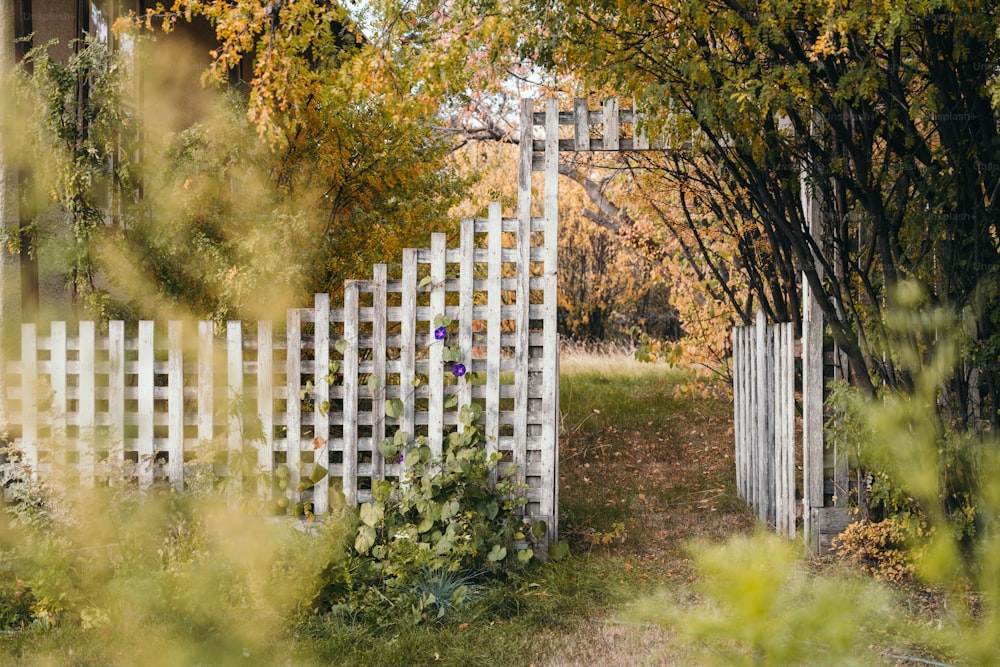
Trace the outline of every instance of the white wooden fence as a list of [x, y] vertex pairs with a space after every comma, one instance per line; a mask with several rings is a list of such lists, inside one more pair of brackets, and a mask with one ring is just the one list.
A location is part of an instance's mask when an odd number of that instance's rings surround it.
[[738, 492], [764, 522], [774, 526], [778, 533], [792, 537], [796, 531], [795, 418], [794, 408], [795, 372], [794, 327], [793, 323], [767, 324], [763, 312], [757, 311], [754, 325], [735, 328], [733, 332], [734, 367], [734, 411], [735, 451]]
[[[42, 335], [33, 323], [22, 325], [21, 362], [10, 366], [7, 391], [20, 432], [13, 435], [33, 469], [42, 475], [57, 462], [73, 465], [87, 484], [132, 461], [141, 487], [159, 480], [183, 487], [186, 461], [209, 442], [221, 443], [240, 456], [247, 444], [256, 449], [258, 467], [265, 473], [284, 463], [289, 466], [289, 494], [320, 465], [330, 473], [310, 495], [317, 515], [327, 511], [328, 484], [335, 479], [349, 504], [369, 500], [373, 481], [400, 476], [402, 465], [382, 458], [377, 444], [397, 431], [425, 436], [433, 452], [440, 453], [445, 432], [457, 422], [457, 408], [477, 400], [484, 408], [481, 426], [487, 442], [529, 485], [529, 515], [551, 521], [555, 515], [553, 477], [555, 414], [556, 368], [545, 372], [544, 304], [529, 301], [543, 297], [544, 277], [528, 277], [528, 291], [518, 292], [518, 248], [504, 246], [504, 237], [518, 237], [518, 220], [502, 219], [499, 205], [492, 205], [489, 218], [462, 221], [460, 248], [446, 248], [445, 234], [434, 234], [430, 249], [404, 251], [401, 275], [388, 278], [386, 265], [376, 265], [372, 280], [346, 282], [343, 308], [331, 308], [329, 295], [319, 293], [312, 308], [290, 310], [279, 332], [271, 322], [256, 322], [248, 333], [241, 322], [228, 322], [223, 340], [216, 337], [212, 323], [142, 322], [127, 335], [124, 322], [109, 322], [107, 335], [97, 335], [94, 322], [83, 322], [71, 333], [64, 322], [56, 322]], [[454, 319], [446, 341], [434, 337], [438, 314]], [[463, 354], [456, 362], [442, 362], [444, 346], [456, 344]], [[386, 416], [387, 399], [400, 399], [404, 408], [397, 418]], [[458, 362], [469, 370], [460, 378], [449, 371]], [[542, 260], [539, 248], [530, 248], [530, 259]], [[536, 218], [533, 230], [544, 231]]]
[[[612, 100], [593, 112], [584, 100], [576, 100], [572, 111], [560, 113], [557, 100], [549, 98], [543, 112], [534, 112], [534, 100], [522, 100], [516, 218], [504, 218], [499, 204], [490, 205], [488, 218], [463, 220], [458, 248], [447, 248], [445, 235], [433, 235], [430, 248], [404, 250], [400, 273], [390, 276], [385, 265], [376, 265], [371, 279], [346, 282], [342, 307], [331, 307], [329, 295], [317, 295], [313, 307], [288, 310], [285, 322], [229, 323], [220, 339], [209, 322], [140, 322], [131, 330], [123, 322], [66, 324], [58, 321], [41, 331], [33, 324], [22, 325], [21, 360], [8, 364], [4, 385], [12, 437], [35, 472], [43, 474], [58, 462], [70, 464], [87, 484], [133, 462], [137, 484], [147, 487], [158, 480], [182, 487], [190, 460], [211, 441], [235, 456], [253, 453], [257, 468], [266, 473], [286, 464], [290, 474], [287, 497], [299, 501], [298, 482], [318, 477], [318, 465], [329, 471], [309, 492], [317, 515], [328, 510], [330, 485], [336, 485], [350, 504], [370, 499], [373, 481], [401, 476], [401, 464], [382, 458], [377, 444], [399, 431], [425, 436], [433, 451], [440, 451], [446, 431], [457, 423], [457, 408], [476, 400], [483, 408], [480, 424], [488, 444], [528, 483], [528, 518], [547, 521], [549, 540], [557, 536], [558, 415], [557, 255], [559, 150], [633, 150], [650, 148], [643, 136], [621, 137], [623, 125], [637, 129], [638, 117]], [[445, 344], [434, 336], [438, 315], [452, 319], [447, 345], [457, 345], [467, 374], [457, 379], [445, 362]], [[532, 170], [544, 170], [542, 216], [532, 215]], [[403, 403], [397, 417], [387, 414], [387, 401]], [[559, 139], [561, 125], [573, 139]]]

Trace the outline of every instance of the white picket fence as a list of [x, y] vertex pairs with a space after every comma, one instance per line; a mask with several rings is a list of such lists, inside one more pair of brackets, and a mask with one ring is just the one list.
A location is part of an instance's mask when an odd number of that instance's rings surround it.
[[762, 311], [757, 311], [754, 325], [735, 328], [733, 332], [734, 420], [737, 491], [763, 521], [773, 526], [778, 533], [792, 538], [796, 532], [795, 391], [794, 323], [768, 324]]
[[[535, 112], [533, 99], [522, 100], [516, 218], [504, 218], [499, 204], [490, 205], [488, 218], [463, 220], [458, 248], [447, 248], [445, 235], [433, 235], [430, 249], [405, 249], [399, 274], [390, 276], [385, 265], [375, 265], [371, 280], [346, 281], [342, 307], [331, 307], [329, 295], [317, 295], [313, 307], [288, 310], [285, 322], [229, 323], [220, 338], [210, 322], [140, 322], [132, 331], [122, 322], [66, 324], [58, 321], [41, 331], [33, 324], [22, 325], [21, 359], [7, 365], [4, 386], [10, 420], [9, 433], [35, 473], [44, 474], [58, 463], [69, 464], [86, 484], [96, 484], [121, 469], [134, 470], [135, 482], [144, 487], [160, 481], [182, 487], [193, 459], [211, 443], [229, 452], [228, 460], [251, 453], [263, 474], [288, 465], [288, 500], [311, 499], [316, 514], [327, 512], [331, 485], [336, 485], [348, 504], [370, 500], [373, 482], [403, 475], [401, 463], [381, 457], [377, 444], [398, 432], [425, 436], [432, 451], [440, 452], [445, 434], [458, 423], [457, 408], [475, 401], [483, 408], [479, 424], [488, 443], [528, 486], [528, 518], [547, 521], [549, 540], [558, 532], [558, 372], [557, 295], [558, 151], [649, 149], [649, 141], [634, 133], [639, 117], [610, 100], [597, 111], [576, 99], [572, 111], [560, 112], [557, 100], [549, 98], [543, 111]], [[445, 346], [457, 345], [468, 374], [456, 379], [445, 359]], [[543, 170], [541, 216], [533, 216], [532, 170]], [[433, 336], [439, 314], [453, 320], [446, 344]], [[297, 490], [299, 481], [315, 479], [318, 465], [329, 473], [304, 495]], [[573, 138], [559, 139], [562, 125]], [[221, 474], [237, 475], [220, 463]]]

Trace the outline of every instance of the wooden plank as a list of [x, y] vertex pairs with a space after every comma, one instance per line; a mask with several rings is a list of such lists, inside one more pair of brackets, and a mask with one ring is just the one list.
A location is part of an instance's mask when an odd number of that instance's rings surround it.
[[[463, 353], [463, 362], [471, 372], [472, 361], [473, 333], [474, 279], [475, 266], [474, 255], [474, 221], [470, 218], [466, 218], [461, 221], [460, 238], [460, 248], [462, 252], [462, 260], [460, 264], [460, 273], [458, 331], [458, 343]], [[465, 406], [472, 403], [472, 386], [467, 377], [463, 377], [458, 380], [457, 394], [459, 406]]]
[[[823, 431], [823, 332], [824, 324], [821, 306], [804, 272], [802, 272], [802, 283], [803, 318], [802, 325], [802, 391], [803, 413], [802, 421], [803, 439], [803, 514], [806, 520], [805, 530], [811, 543], [816, 544], [818, 536], [812, 534], [812, 527], [809, 523], [815, 515], [814, 510], [823, 507], [824, 450]], [[819, 203], [803, 174], [802, 181], [802, 203], [804, 217], [815, 240], [821, 243], [821, 229]]]
[[[259, 321], [257, 325], [257, 415], [262, 428], [263, 439], [258, 447], [257, 460], [260, 470], [266, 474], [274, 470], [274, 413], [273, 409], [274, 387], [273, 332], [273, 324], [269, 321]], [[266, 475], [259, 481], [258, 492], [261, 498], [270, 498], [272, 491]]]
[[242, 471], [235, 463], [242, 460], [243, 438], [243, 426], [242, 422], [244, 393], [242, 321], [228, 321], [227, 326], [227, 408], [226, 412], [227, 428], [227, 448], [229, 456], [229, 473], [234, 483], [230, 488], [236, 494], [242, 487]]
[[184, 482], [184, 414], [183, 341], [183, 323], [179, 321], [170, 321], [168, 325], [167, 393], [168, 413], [168, 429], [167, 450], [168, 462], [167, 475], [172, 485], [178, 490], [183, 490]]
[[79, 463], [81, 483], [87, 487], [93, 487], [95, 479], [95, 450], [98, 444], [96, 438], [96, 403], [95, 399], [96, 377], [96, 336], [95, 323], [91, 321], [80, 321], [79, 328], [78, 401], [80, 457]]
[[557, 373], [559, 348], [558, 323], [558, 240], [559, 218], [558, 127], [558, 99], [551, 97], [547, 99], [546, 130], [544, 217], [546, 222], [544, 235], [543, 294], [542, 405], [539, 484], [540, 488], [539, 513], [548, 526], [548, 539], [556, 540], [554, 521], [557, 511], [555, 504], [556, 491], [555, 462], [558, 445], [558, 414]]
[[343, 401], [343, 466], [342, 485], [345, 501], [350, 506], [356, 505], [358, 501], [357, 473], [358, 469], [358, 396], [359, 392], [358, 381], [358, 333], [359, 329], [358, 318], [359, 290], [357, 281], [345, 281], [344, 294], [344, 310], [345, 316], [344, 337], [348, 344], [343, 353], [344, 396]]
[[293, 503], [299, 499], [297, 488], [300, 481], [301, 445], [301, 401], [299, 393], [301, 386], [301, 312], [295, 309], [289, 309], [286, 314], [286, 448], [286, 463], [289, 470], [288, 494]]
[[488, 249], [487, 324], [486, 338], [487, 346], [486, 356], [487, 366], [485, 394], [486, 398], [485, 417], [485, 434], [487, 451], [492, 454], [498, 450], [499, 436], [501, 352], [501, 286], [502, 272], [501, 253], [503, 236], [501, 229], [502, 205], [498, 202], [488, 204], [491, 227], [488, 237]]
[[444, 386], [443, 347], [448, 341], [435, 341], [434, 336], [434, 317], [445, 312], [445, 289], [446, 265], [445, 261], [446, 235], [439, 233], [434, 233], [431, 240], [431, 285], [430, 304], [431, 320], [428, 326], [431, 343], [428, 350], [429, 366], [428, 376], [430, 393], [428, 405], [428, 442], [433, 456], [438, 456], [442, 453], [443, 439]]
[[383, 456], [378, 449], [378, 445], [385, 437], [385, 424], [386, 374], [387, 360], [386, 350], [387, 328], [387, 265], [380, 263], [373, 266], [372, 301], [372, 376], [376, 378], [377, 390], [372, 398], [372, 409], [374, 420], [372, 431], [372, 480], [385, 479], [385, 464]]
[[603, 150], [616, 151], [620, 148], [619, 136], [620, 132], [619, 127], [619, 106], [617, 98], [610, 98], [603, 103]]
[[417, 273], [417, 251], [413, 249], [404, 249], [403, 254], [400, 327], [400, 397], [404, 404], [403, 412], [399, 420], [399, 428], [405, 432], [412, 438], [415, 432], [414, 413], [415, 394], [413, 385], [415, 378], [416, 307]]
[[21, 360], [22, 372], [21, 376], [22, 396], [22, 436], [21, 443], [26, 464], [32, 477], [37, 477], [39, 457], [38, 452], [38, 430], [39, 426], [38, 403], [38, 342], [36, 325], [32, 323], [23, 323], [21, 329]]
[[[574, 98], [574, 149], [577, 151], [591, 151], [589, 121], [588, 102], [586, 98]], [[544, 121], [548, 126], [548, 120]]]
[[[314, 323], [314, 356], [313, 379], [314, 409], [314, 439], [313, 443], [314, 459], [314, 466], [320, 466], [329, 471], [329, 452], [330, 420], [329, 416], [330, 384], [326, 378], [330, 371], [330, 295], [326, 293], [317, 293], [314, 297], [315, 318]], [[313, 498], [315, 515], [321, 516], [327, 513], [329, 506], [329, 493], [330, 475], [326, 476], [315, 484]]]
[[154, 481], [153, 461], [154, 453], [154, 412], [155, 408], [154, 391], [155, 376], [154, 371], [155, 354], [154, 343], [154, 321], [140, 321], [138, 333], [138, 413], [136, 417], [138, 428], [137, 452], [138, 456], [137, 474], [140, 488], [148, 488]]
[[635, 101], [633, 99], [633, 113], [632, 120], [634, 137], [633, 144], [634, 150], [648, 150], [650, 147], [648, 136], [648, 130], [646, 126], [646, 117], [644, 113], [639, 113], [636, 109]]
[[114, 484], [119, 476], [115, 467], [120, 468], [124, 461], [125, 405], [125, 333], [123, 321], [113, 321], [109, 323], [108, 339], [108, 354], [109, 362], [108, 391], [109, 455], [110, 479]]
[[51, 439], [53, 445], [64, 448], [62, 462], [68, 463], [71, 452], [76, 447], [67, 440], [67, 334], [65, 321], [51, 322], [50, 343], [50, 359], [49, 366], [50, 388], [52, 395], [51, 408], [49, 419], [52, 431]]
[[530, 99], [522, 99], [521, 112], [521, 156], [518, 180], [518, 228], [516, 242], [517, 256], [515, 302], [516, 313], [515, 364], [515, 396], [513, 433], [514, 443], [513, 454], [514, 464], [517, 468], [516, 482], [524, 483], [527, 457], [528, 374], [530, 311], [530, 276], [531, 246], [530, 232], [532, 197], [530, 160], [532, 152], [528, 149], [533, 133], [533, 114], [534, 102]]
[[780, 523], [784, 534], [791, 539], [796, 535], [795, 475], [795, 413], [794, 407], [795, 381], [794, 358], [794, 327], [792, 323], [783, 323], [781, 327], [782, 340], [780, 357], [782, 361], [780, 392], [778, 402], [782, 406], [781, 417], [781, 440], [782, 463], [778, 470], [782, 478], [781, 487], [783, 494], [782, 502], [783, 512]]
[[199, 444], [203, 446], [210, 446], [214, 436], [214, 324], [210, 321], [199, 321], [198, 326], [199, 347], [198, 362], [198, 385], [197, 398], [198, 420], [198, 434]]
[[743, 484], [743, 476], [742, 463], [743, 459], [742, 442], [744, 423], [743, 424], [742, 405], [744, 400], [742, 384], [742, 379], [745, 373], [742, 360], [742, 327], [734, 327], [731, 334], [733, 353], [733, 403], [734, 425], [734, 459], [736, 474], [736, 484], [737, 492], [740, 498], [745, 498]]

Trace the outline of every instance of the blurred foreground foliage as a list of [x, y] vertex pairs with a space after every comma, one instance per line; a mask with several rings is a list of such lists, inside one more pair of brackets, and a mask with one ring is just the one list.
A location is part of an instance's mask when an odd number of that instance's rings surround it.
[[[911, 379], [910, 388], [889, 387], [872, 399], [841, 386], [835, 394], [840, 409], [834, 438], [853, 438], [855, 462], [865, 470], [859, 521], [836, 541], [844, 566], [817, 568], [804, 558], [800, 545], [763, 533], [716, 546], [692, 549], [700, 576], [696, 601], [650, 601], [640, 606], [644, 618], [675, 627], [705, 650], [704, 664], [884, 664], [875, 650], [906, 636], [909, 652], [970, 665], [994, 665], [1000, 642], [1000, 481], [995, 474], [1000, 464], [1000, 450], [990, 433], [971, 435], [947, 419], [948, 411], [939, 409], [948, 379], [959, 356], [965, 321], [931, 304], [919, 285], [907, 282], [896, 292], [889, 322], [892, 336], [886, 351]], [[912, 622], [898, 593], [913, 590], [928, 591], [944, 600], [932, 621]], [[888, 589], [881, 581], [892, 582], [896, 590]]]

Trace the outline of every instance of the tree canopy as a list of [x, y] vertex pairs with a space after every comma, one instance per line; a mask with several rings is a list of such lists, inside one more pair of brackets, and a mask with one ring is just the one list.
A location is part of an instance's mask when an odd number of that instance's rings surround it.
[[[648, 165], [657, 189], [676, 188], [678, 207], [664, 222], [688, 234], [726, 234], [733, 252], [732, 266], [746, 278], [753, 300], [777, 320], [795, 320], [800, 308], [799, 270], [818, 294], [833, 336], [850, 359], [856, 381], [862, 386], [909, 381], [884, 349], [886, 306], [895, 285], [908, 278], [925, 284], [930, 300], [966, 314], [979, 324], [966, 342], [967, 362], [987, 371], [985, 380], [995, 397], [998, 389], [1000, 303], [998, 299], [1000, 156], [997, 103], [1000, 44], [995, 7], [991, 2], [879, 2], [853, 6], [828, 1], [744, 3], [729, 0], [667, 3], [631, 3], [568, 0], [558, 6], [527, 0], [510, 13], [536, 17], [539, 30], [525, 30], [512, 46], [546, 65], [576, 77], [583, 86], [608, 86], [637, 98], [673, 149]], [[818, 202], [818, 224], [812, 232], [801, 201], [812, 193]], [[735, 311], [747, 318], [751, 305], [733, 293]]]

